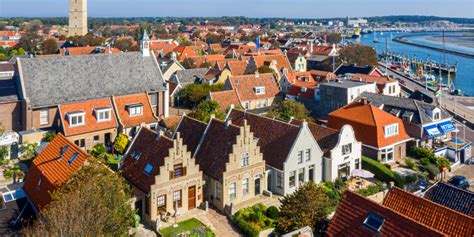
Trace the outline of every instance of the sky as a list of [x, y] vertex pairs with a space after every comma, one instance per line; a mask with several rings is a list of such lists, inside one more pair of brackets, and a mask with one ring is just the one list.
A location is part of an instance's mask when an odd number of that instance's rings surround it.
[[[402, 15], [430, 15], [452, 17], [463, 17], [474, 18], [474, 0], [323, 0], [201, 0], [88, 0], [88, 13], [90, 17], [131, 17], [138, 16], [161, 17], [172, 16], [181, 17], [202, 16], [206, 17], [231, 16], [264, 17], [310, 18], [344, 17]], [[69, 0], [0, 0], [0, 17], [22, 16], [27, 17], [54, 17], [67, 16]]]

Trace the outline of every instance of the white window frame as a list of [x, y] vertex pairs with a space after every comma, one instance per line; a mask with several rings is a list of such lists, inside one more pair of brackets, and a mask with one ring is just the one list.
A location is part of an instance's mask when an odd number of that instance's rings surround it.
[[277, 172], [277, 186], [278, 188], [282, 188], [283, 186], [283, 173], [281, 172]]
[[[292, 188], [296, 186], [296, 169], [295, 171], [291, 171], [289, 177], [289, 187]], [[292, 182], [292, 177], [293, 179], [293, 185]]]
[[342, 146], [342, 155], [346, 155], [352, 153], [352, 143], [348, 143], [350, 144], [346, 144]]
[[306, 149], [305, 152], [305, 161], [310, 161], [311, 159], [311, 149]]
[[[381, 150], [381, 163], [388, 163], [394, 161], [394, 147], [388, 147], [390, 148], [385, 148]], [[391, 159], [387, 159], [389, 155], [391, 155]]]
[[158, 95], [155, 93], [151, 94], [150, 95], [150, 102], [152, 106], [153, 107], [157, 106], [158, 102]]
[[245, 167], [249, 166], [249, 154], [248, 152], [244, 152], [243, 154], [242, 152], [241, 159], [241, 167]]
[[236, 182], [234, 182], [229, 184], [229, 195], [230, 201], [232, 201], [236, 199], [237, 197], [237, 186]]
[[[70, 128], [71, 127], [81, 126], [85, 124], [85, 112], [77, 112], [73, 113], [68, 113], [67, 115]], [[79, 123], [79, 118], [81, 118], [81, 120]], [[74, 122], [74, 119], [76, 119], [76, 122]]]
[[298, 165], [299, 164], [303, 163], [303, 150], [299, 150], [301, 151], [298, 151], [297, 158]]
[[178, 208], [181, 207], [182, 207], [182, 190], [178, 190], [173, 192], [173, 206], [175, 206], [177, 202], [178, 204]]
[[243, 195], [245, 195], [249, 194], [249, 178], [244, 178], [242, 181], [242, 189]]
[[395, 124], [389, 124], [391, 125], [384, 126], [384, 130], [385, 138], [391, 137], [393, 136], [397, 136], [399, 133], [399, 128], [398, 123], [393, 123]]
[[300, 168], [298, 171], [298, 186], [300, 186], [305, 183], [305, 168]]
[[265, 94], [265, 87], [259, 86], [260, 87], [255, 87], [254, 90], [256, 95], [261, 95]]
[[139, 116], [143, 114], [143, 105], [131, 105], [133, 106], [129, 106], [128, 109], [130, 117], [132, 117]]
[[49, 123], [49, 109], [45, 108], [47, 109], [41, 109], [40, 112], [40, 125], [48, 125]]
[[[111, 108], [100, 108], [102, 109], [97, 109], [95, 110], [96, 116], [97, 121], [100, 122], [110, 121], [111, 119]], [[108, 117], [104, 116], [108, 114]]]

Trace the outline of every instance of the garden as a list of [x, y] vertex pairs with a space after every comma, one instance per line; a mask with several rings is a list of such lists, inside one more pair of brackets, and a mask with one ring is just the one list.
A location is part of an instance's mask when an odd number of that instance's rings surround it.
[[259, 233], [264, 230], [275, 227], [275, 220], [279, 215], [279, 209], [273, 206], [267, 207], [263, 203], [258, 203], [251, 207], [241, 209], [234, 214], [233, 219], [234, 222], [246, 236], [254, 237], [259, 236]]
[[183, 235], [183, 236], [196, 237], [206, 236], [207, 237], [215, 237], [215, 235], [211, 230], [198, 220], [194, 218], [187, 220], [177, 223], [178, 226], [176, 227], [171, 226], [164, 228], [159, 231], [159, 234], [163, 237], [173, 237]]
[[414, 159], [407, 158], [405, 162], [406, 163], [406, 167], [419, 173], [419, 176], [426, 177], [432, 180], [436, 179], [440, 173], [440, 171], [444, 169], [449, 170], [451, 169], [451, 165], [448, 159], [441, 157], [436, 157], [433, 151], [427, 148], [412, 147], [409, 152], [410, 156]]
[[122, 156], [125, 151], [127, 146], [129, 142], [127, 136], [123, 134], [119, 134], [114, 141], [113, 146], [109, 149], [102, 143], [97, 143], [92, 149], [89, 153], [100, 161], [105, 164], [111, 169], [115, 171], [119, 170], [119, 165], [122, 160]]

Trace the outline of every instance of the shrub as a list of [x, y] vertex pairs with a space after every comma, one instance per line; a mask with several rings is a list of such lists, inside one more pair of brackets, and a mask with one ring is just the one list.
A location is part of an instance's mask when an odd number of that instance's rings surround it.
[[409, 175], [404, 178], [404, 182], [407, 184], [413, 183], [417, 181], [417, 179], [416, 175]]
[[429, 176], [430, 179], [434, 179], [439, 173], [440, 172], [438, 167], [436, 165], [432, 164], [427, 164], [429, 165], [425, 165], [424, 164], [423, 169], [428, 172]]
[[266, 211], [266, 216], [267, 216], [272, 219], [276, 219], [278, 216], [280, 211], [279, 211], [277, 207], [273, 206], [270, 206]]
[[451, 164], [448, 159], [440, 157], [438, 158], [437, 159], [437, 164], [439, 168], [444, 167], [446, 167], [448, 169], [452, 168], [450, 166]]
[[429, 148], [415, 147], [415, 146], [411, 148], [409, 153], [410, 153], [411, 156], [416, 159], [428, 158], [428, 159], [432, 160], [435, 156], [432, 150], [428, 149]]
[[105, 161], [107, 153], [107, 150], [104, 144], [102, 143], [97, 143], [92, 149], [90, 153], [95, 157], [100, 160], [103, 161]]
[[421, 165], [425, 166], [429, 164], [430, 162], [428, 158], [424, 158], [420, 159], [420, 161]]
[[47, 132], [43, 135], [42, 142], [51, 142], [54, 138], [56, 136], [56, 132], [52, 131], [49, 131]]
[[368, 170], [374, 174], [376, 178], [384, 182], [388, 183], [393, 181], [397, 187], [402, 187], [404, 186], [403, 181], [398, 175], [388, 168], [384, 166], [384, 165], [377, 161], [367, 157], [362, 157], [362, 168]]
[[370, 196], [377, 193], [382, 191], [384, 190], [382, 184], [380, 183], [376, 183], [375, 185], [371, 185], [366, 188], [357, 190], [356, 192], [361, 195], [364, 196]]
[[128, 137], [124, 134], [119, 134], [115, 139], [114, 144], [114, 148], [117, 153], [122, 154], [125, 152], [126, 146], [127, 146], [129, 141], [128, 142]]
[[408, 168], [413, 170], [415, 166], [415, 165], [414, 161], [410, 158], [406, 158], [405, 161], [405, 163]]

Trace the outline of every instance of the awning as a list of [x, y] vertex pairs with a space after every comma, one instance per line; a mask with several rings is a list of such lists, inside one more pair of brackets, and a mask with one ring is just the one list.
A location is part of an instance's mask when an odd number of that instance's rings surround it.
[[439, 128], [445, 133], [455, 131], [456, 129], [456, 128], [452, 123], [451, 121], [445, 121], [447, 122], [443, 122], [439, 124], [438, 123]]
[[442, 135], [441, 131], [438, 129], [437, 125], [429, 125], [431, 126], [424, 127], [424, 129], [426, 133], [428, 138], [436, 137]]

